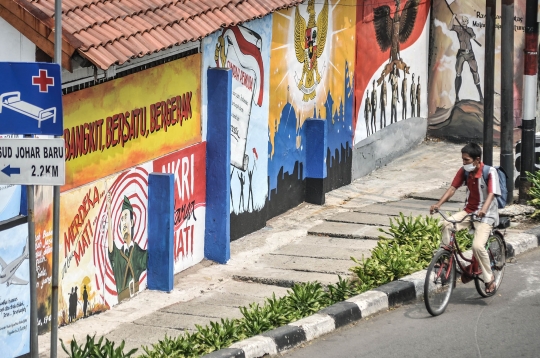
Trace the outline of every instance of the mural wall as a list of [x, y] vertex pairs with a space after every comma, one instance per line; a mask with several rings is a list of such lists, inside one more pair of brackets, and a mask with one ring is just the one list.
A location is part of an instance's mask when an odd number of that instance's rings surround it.
[[230, 68], [232, 72], [232, 87], [233, 92], [231, 112], [231, 158], [230, 177], [231, 185], [230, 192], [231, 238], [233, 240], [263, 227], [266, 223], [266, 213], [265, 206], [268, 192], [267, 169], [268, 145], [267, 147], [268, 131], [267, 127], [268, 119], [270, 63], [270, 47], [272, 35], [272, 15], [260, 19], [248, 22], [240, 26], [225, 28], [203, 39], [204, 53], [204, 73], [208, 67]]
[[[65, 132], [67, 157], [66, 170], [66, 185], [62, 187], [60, 221], [60, 255], [59, 324], [64, 325], [107, 309], [145, 289], [147, 285], [148, 235], [148, 177], [151, 172], [173, 173], [175, 186], [174, 271], [178, 272], [201, 261], [204, 255], [205, 187], [205, 143], [201, 143], [200, 96], [200, 55], [194, 55], [73, 93], [64, 96]], [[52, 192], [41, 186], [36, 194], [36, 229], [43, 232], [42, 239], [50, 245], [52, 209]], [[50, 318], [50, 248], [43, 252], [42, 295], [38, 296], [40, 307], [38, 315], [47, 331]]]
[[[469, 1], [457, 0], [433, 2], [433, 50], [430, 68], [429, 99], [429, 135], [462, 141], [473, 140], [481, 140], [483, 131], [483, 107], [485, 32], [485, 1], [475, 0]], [[514, 7], [514, 127], [521, 125], [522, 98], [521, 93], [523, 85], [522, 75], [523, 64], [525, 0], [516, 0]], [[495, 81], [494, 137], [497, 143], [500, 137], [500, 109], [501, 77], [500, 56], [501, 52], [500, 41], [501, 20], [499, 7], [496, 20]], [[515, 138], [519, 137], [519, 131], [515, 129]]]
[[326, 163], [328, 170], [328, 177], [324, 184], [326, 190], [349, 183], [351, 172], [353, 98], [353, 78], [356, 46], [355, 39], [356, 16], [353, 10], [356, 6], [356, 0], [332, 0], [318, 1], [310, 0], [303, 5], [274, 13], [270, 67], [270, 101], [268, 125], [269, 134], [268, 153], [268, 168], [269, 198], [268, 217], [276, 216], [304, 201], [305, 174], [304, 170], [305, 156], [305, 143], [310, 139], [305, 137], [303, 127], [304, 121], [309, 118], [323, 118], [330, 121], [328, 128], [328, 143]]
[[356, 103], [355, 144], [376, 132], [393, 123], [412, 117], [427, 117], [427, 69], [429, 46], [429, 22], [430, 0], [377, 0], [359, 2], [357, 9], [358, 23], [357, 21], [356, 36], [358, 48], [356, 58], [357, 67], [355, 93]]
[[[28, 234], [28, 228], [26, 218], [17, 219], [14, 223], [12, 219], [19, 215], [21, 203], [21, 186], [9, 185], [0, 185], [0, 235], [0, 344], [2, 348], [2, 356], [8, 358], [29, 357], [30, 345], [30, 302]], [[9, 225], [6, 220], [10, 220]]]

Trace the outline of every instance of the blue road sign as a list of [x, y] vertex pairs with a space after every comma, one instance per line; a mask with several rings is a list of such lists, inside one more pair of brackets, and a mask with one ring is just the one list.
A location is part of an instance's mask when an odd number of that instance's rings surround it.
[[0, 62], [0, 134], [30, 134], [63, 135], [63, 122], [61, 69], [59, 64], [47, 63], [28, 63]]

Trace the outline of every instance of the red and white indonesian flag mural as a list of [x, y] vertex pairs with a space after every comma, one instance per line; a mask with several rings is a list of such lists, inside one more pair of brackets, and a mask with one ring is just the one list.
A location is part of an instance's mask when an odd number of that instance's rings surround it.
[[258, 34], [243, 26], [225, 28], [217, 42], [215, 53], [216, 67], [226, 67], [232, 69], [232, 92], [233, 90], [231, 117], [231, 165], [243, 171], [248, 167], [248, 156], [246, 152], [246, 147], [252, 103], [258, 106], [262, 106], [264, 91], [264, 68], [261, 53], [262, 40]]

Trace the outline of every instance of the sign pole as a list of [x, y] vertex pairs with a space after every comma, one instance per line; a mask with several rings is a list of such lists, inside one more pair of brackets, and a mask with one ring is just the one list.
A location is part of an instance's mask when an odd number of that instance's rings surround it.
[[38, 341], [37, 308], [37, 294], [36, 290], [37, 284], [36, 253], [34, 215], [34, 185], [27, 185], [27, 195], [28, 217], [28, 235], [29, 269], [30, 299], [30, 352], [32, 358], [37, 358], [39, 355]]
[[[52, 296], [51, 319], [51, 335], [50, 358], [57, 358], [58, 339], [58, 307], [59, 263], [59, 236], [60, 186], [53, 186], [53, 214], [52, 271]], [[55, 0], [55, 22], [54, 61], [62, 67], [62, 8], [62, 0]]]

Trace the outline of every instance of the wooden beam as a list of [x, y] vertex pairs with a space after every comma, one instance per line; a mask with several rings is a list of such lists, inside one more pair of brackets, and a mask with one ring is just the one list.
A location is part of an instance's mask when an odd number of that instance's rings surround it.
[[[54, 58], [54, 42], [51, 41], [45, 36], [30, 26], [20, 18], [1, 5], [0, 6], [0, 15], [3, 19], [20, 32], [48, 55]], [[72, 72], [71, 55], [63, 51], [62, 52], [62, 66], [69, 71]]]

